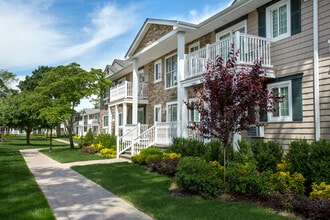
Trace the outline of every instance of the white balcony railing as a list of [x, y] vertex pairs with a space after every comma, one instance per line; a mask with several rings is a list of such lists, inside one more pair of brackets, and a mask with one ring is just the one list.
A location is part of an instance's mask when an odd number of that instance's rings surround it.
[[[126, 81], [118, 85], [114, 86], [110, 88], [110, 102], [111, 102], [122, 99], [131, 99], [133, 98], [133, 94], [132, 87], [133, 83], [128, 81]], [[147, 99], [148, 95], [148, 87], [147, 83], [139, 83], [138, 90], [138, 95], [139, 99]]]
[[205, 47], [186, 56], [186, 64], [185, 79], [199, 75], [203, 73], [206, 69], [207, 61], [214, 62], [217, 56], [221, 56], [226, 63], [228, 57], [228, 53], [231, 47], [231, 44], [234, 44], [235, 52], [239, 49], [239, 54], [237, 64], [246, 65], [252, 65], [255, 60], [261, 60], [264, 67], [272, 67], [271, 63], [270, 54], [270, 39], [252, 35], [242, 34], [236, 31], [235, 35], [214, 43], [213, 44], [209, 44]]

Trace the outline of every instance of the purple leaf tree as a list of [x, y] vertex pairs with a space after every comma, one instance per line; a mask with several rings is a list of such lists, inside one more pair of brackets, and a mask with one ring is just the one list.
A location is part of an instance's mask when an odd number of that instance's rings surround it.
[[189, 127], [193, 129], [198, 129], [204, 138], [216, 138], [220, 140], [224, 150], [224, 164], [226, 167], [226, 159], [228, 150], [231, 146], [233, 134], [250, 128], [250, 125], [260, 125], [256, 112], [263, 114], [274, 111], [273, 105], [280, 101], [280, 97], [276, 97], [264, 87], [266, 78], [266, 74], [261, 65], [261, 60], [256, 60], [251, 68], [243, 67], [237, 65], [237, 59], [239, 52], [234, 53], [234, 48], [232, 44], [226, 63], [221, 57], [217, 57], [214, 63], [208, 61], [202, 80], [201, 84], [194, 88], [196, 93], [197, 101], [190, 103], [185, 103], [189, 110], [197, 110], [200, 114], [200, 122], [191, 124]]

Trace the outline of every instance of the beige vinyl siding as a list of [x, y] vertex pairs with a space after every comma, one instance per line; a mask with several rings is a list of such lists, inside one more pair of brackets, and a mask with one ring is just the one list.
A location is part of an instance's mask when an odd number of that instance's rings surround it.
[[320, 105], [320, 112], [321, 124], [320, 122], [321, 130], [321, 138], [326, 139], [330, 139], [330, 56], [329, 45], [328, 41], [330, 38], [330, 25], [329, 20], [330, 2], [326, 0], [320, 0], [319, 3], [319, 75]]
[[[301, 33], [296, 34], [282, 40], [271, 43], [271, 59], [274, 69], [276, 78], [293, 75], [299, 73], [303, 73], [302, 84], [302, 90], [303, 118], [302, 122], [281, 122], [267, 123], [265, 129], [265, 140], [274, 140], [279, 141], [286, 150], [290, 141], [296, 138], [303, 138], [309, 140], [314, 140], [314, 113], [313, 98], [314, 100], [313, 91], [313, 60], [312, 15], [312, 1], [307, 2], [302, 2], [302, 24]], [[252, 34], [257, 34], [257, 26], [254, 25], [255, 20], [257, 20], [257, 13], [254, 12], [249, 14], [248, 31]]]

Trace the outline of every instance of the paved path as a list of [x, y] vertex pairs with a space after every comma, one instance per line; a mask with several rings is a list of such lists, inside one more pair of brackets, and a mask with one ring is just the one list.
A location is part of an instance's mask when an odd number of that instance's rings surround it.
[[111, 159], [94, 161], [78, 162], [67, 164], [62, 164], [48, 157], [41, 153], [36, 149], [30, 150], [20, 150], [29, 168], [35, 177], [36, 181], [46, 197], [50, 206], [53, 210], [57, 220], [72, 220], [76, 219], [83, 220], [105, 220], [103, 219], [128, 220], [145, 219], [151, 220], [152, 218], [143, 213], [116, 196], [90, 180], [71, 169], [70, 166], [75, 165], [82, 165], [96, 163], [101, 163], [122, 162], [126, 160], [122, 159]]

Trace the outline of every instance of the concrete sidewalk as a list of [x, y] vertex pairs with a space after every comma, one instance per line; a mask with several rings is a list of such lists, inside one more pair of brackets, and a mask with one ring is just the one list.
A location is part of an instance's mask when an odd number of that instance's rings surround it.
[[20, 150], [29, 168], [35, 177], [36, 181], [47, 199], [50, 206], [53, 210], [57, 220], [77, 219], [90, 220], [99, 220], [110, 219], [127, 220], [146, 219], [151, 220], [152, 218], [135, 208], [129, 204], [90, 180], [71, 169], [70, 166], [75, 165], [82, 165], [96, 163], [101, 163], [124, 162], [124, 159], [110, 159], [98, 161], [93, 161], [79, 162], [67, 164], [62, 164], [55, 161], [41, 153], [37, 149], [27, 150]]

